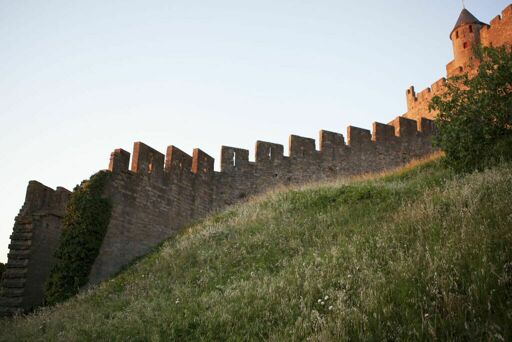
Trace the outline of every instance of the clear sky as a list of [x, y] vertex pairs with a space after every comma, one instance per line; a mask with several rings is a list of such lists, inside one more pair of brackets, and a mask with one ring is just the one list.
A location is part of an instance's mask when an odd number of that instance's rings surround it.
[[[264, 0], [252, 1], [230, 0], [203, 1], [115, 0], [62, 1], [54, 0], [0, 0], [0, 262], [5, 262], [14, 219], [23, 203], [27, 182], [33, 178], [51, 187], [63, 186], [71, 190], [78, 182], [107, 167], [110, 151], [120, 147], [131, 152], [133, 141], [142, 141], [163, 152], [171, 143], [188, 152], [197, 146], [218, 159], [221, 144], [253, 150], [256, 139], [286, 144], [289, 133], [317, 138], [318, 130], [323, 129], [345, 133], [347, 124], [370, 129], [372, 121], [387, 122], [406, 111], [405, 90], [412, 84], [419, 91], [445, 75], [445, 65], [453, 58], [449, 34], [462, 8], [461, 0], [313, 0]], [[511, 0], [466, 0], [466, 7], [481, 20], [488, 22], [509, 4]]]

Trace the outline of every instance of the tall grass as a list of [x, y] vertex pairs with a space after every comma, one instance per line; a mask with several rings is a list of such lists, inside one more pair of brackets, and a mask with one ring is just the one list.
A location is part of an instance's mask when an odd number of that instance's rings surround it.
[[320, 185], [272, 193], [246, 204], [236, 206], [183, 231], [121, 274], [98, 287], [60, 305], [26, 316], [0, 322], [0, 340], [174, 340], [178, 341], [303, 340], [471, 340], [511, 340], [512, 335], [512, 173], [509, 165], [461, 177], [455, 176], [436, 160], [398, 172], [371, 179]]

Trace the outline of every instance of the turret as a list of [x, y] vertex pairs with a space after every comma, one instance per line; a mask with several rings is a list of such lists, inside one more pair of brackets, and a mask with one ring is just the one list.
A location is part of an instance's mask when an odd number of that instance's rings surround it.
[[488, 25], [480, 21], [472, 14], [468, 10], [464, 8], [461, 13], [455, 26], [450, 34], [450, 39], [452, 40], [454, 55], [454, 60], [447, 67], [448, 77], [467, 72], [468, 70], [468, 66], [473, 63], [473, 45], [480, 45], [480, 32], [481, 28]]

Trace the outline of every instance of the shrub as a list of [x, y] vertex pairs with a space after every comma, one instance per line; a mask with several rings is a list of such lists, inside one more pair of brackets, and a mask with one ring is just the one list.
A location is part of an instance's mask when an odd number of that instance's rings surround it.
[[466, 74], [448, 79], [447, 84], [447, 90], [443, 95], [433, 97], [429, 108], [440, 111], [435, 121], [438, 132], [435, 143], [446, 153], [446, 163], [457, 172], [466, 172], [474, 170], [480, 170], [493, 165], [502, 160], [512, 160], [512, 53], [510, 49], [504, 48], [475, 48], [475, 55], [480, 62], [475, 76], [471, 77]]
[[54, 304], [75, 295], [83, 285], [87, 283], [90, 270], [97, 256], [110, 220], [111, 210], [111, 203], [106, 199], [101, 197], [108, 174], [104, 172], [99, 172], [91, 177], [89, 181], [85, 181], [74, 189], [67, 207], [65, 216], [63, 220], [63, 230], [59, 245], [55, 253], [56, 262], [45, 285], [45, 304]]

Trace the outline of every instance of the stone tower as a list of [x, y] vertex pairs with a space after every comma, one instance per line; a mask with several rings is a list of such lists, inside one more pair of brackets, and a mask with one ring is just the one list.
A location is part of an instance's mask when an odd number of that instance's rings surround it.
[[450, 34], [450, 39], [452, 40], [454, 55], [454, 61], [447, 65], [447, 76], [449, 77], [469, 71], [468, 67], [473, 61], [473, 53], [472, 46], [481, 44], [480, 35], [480, 31], [483, 27], [488, 25], [478, 20], [474, 15], [464, 8], [461, 12], [459, 17], [453, 29]]

